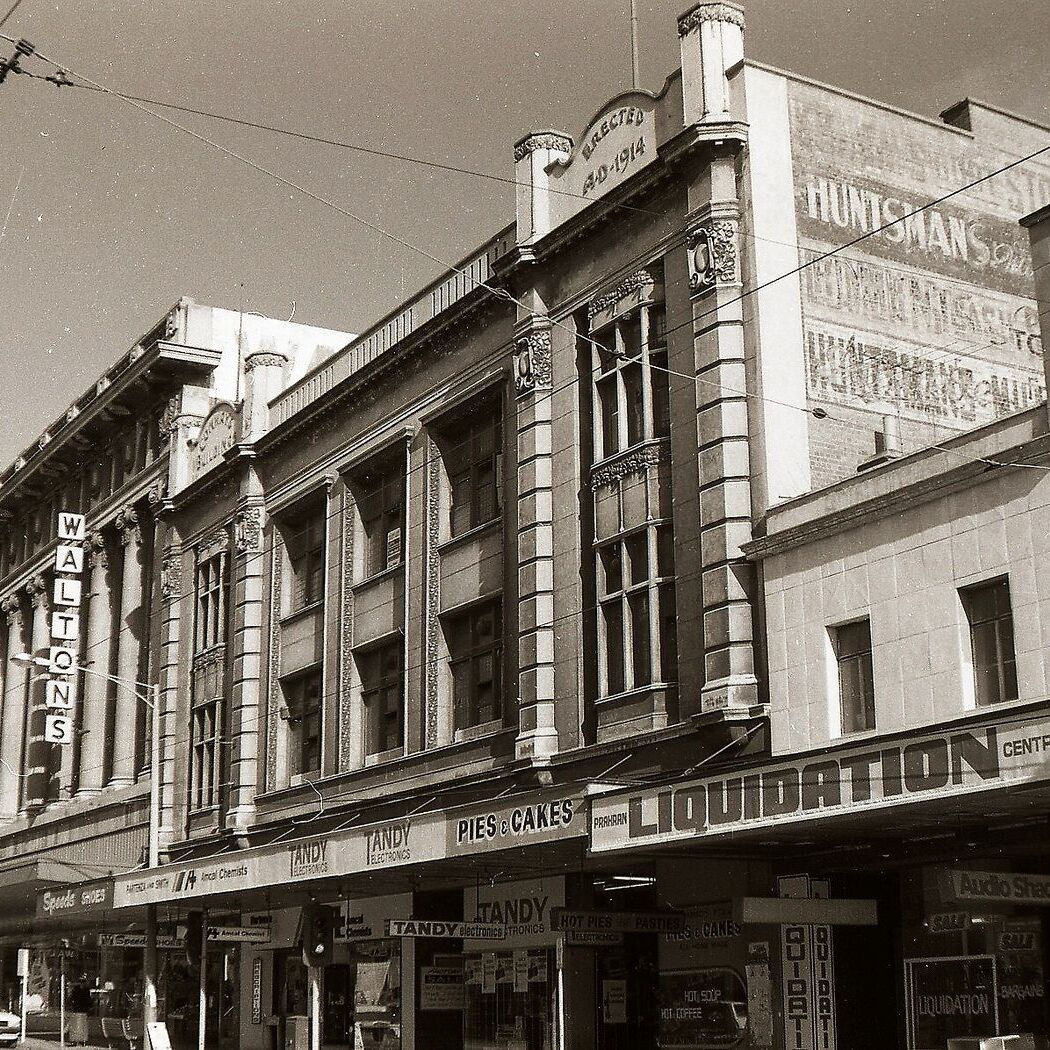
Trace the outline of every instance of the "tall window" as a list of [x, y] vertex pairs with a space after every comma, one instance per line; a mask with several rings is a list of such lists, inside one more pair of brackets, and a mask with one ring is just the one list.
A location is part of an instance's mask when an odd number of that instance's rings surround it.
[[598, 580], [603, 680], [602, 695], [613, 695], [659, 682], [674, 682], [677, 677], [677, 652], [672, 533], [670, 523], [646, 527], [598, 546]]
[[217, 804], [219, 793], [220, 769], [220, 754], [219, 745], [221, 700], [215, 699], [195, 705], [192, 713], [191, 736], [191, 747], [192, 765], [190, 773], [190, 803], [192, 809], [200, 810]]
[[1008, 580], [1004, 578], [960, 591], [969, 624], [975, 685], [976, 704], [983, 706], [1017, 699], [1018, 691], [1011, 605]]
[[225, 640], [226, 627], [225, 572], [226, 552], [222, 551], [198, 563], [196, 586], [197, 607], [195, 652], [200, 652]]
[[452, 683], [455, 729], [464, 729], [495, 721], [502, 717], [502, 624], [501, 601], [495, 600], [474, 607], [462, 614], [448, 618], [445, 627]]
[[403, 643], [399, 639], [357, 655], [357, 661], [362, 684], [362, 698], [365, 711], [365, 743], [367, 756], [403, 747], [404, 731]]
[[321, 600], [324, 593], [325, 562], [325, 511], [323, 502], [317, 504], [308, 512], [287, 521], [284, 531], [289, 571], [288, 614], [294, 613]]
[[454, 538], [495, 519], [501, 514], [502, 435], [501, 403], [497, 401], [486, 408], [480, 407], [467, 419], [459, 421], [458, 425], [446, 427], [442, 440], [442, 454], [449, 483], [450, 499], [450, 532]]
[[603, 328], [593, 336], [592, 363], [595, 398], [594, 444], [596, 458], [603, 459], [649, 439], [666, 436], [670, 431], [665, 312], [662, 303], [643, 307]]
[[830, 629], [838, 668], [838, 678], [841, 733], [846, 734], [875, 730], [875, 707], [870, 620], [864, 619]]
[[287, 773], [289, 777], [321, 771], [321, 728], [322, 706], [321, 701], [322, 681], [320, 668], [316, 668], [282, 683], [287, 711], [286, 718], [288, 727], [287, 748]]
[[401, 563], [403, 559], [405, 474], [402, 458], [385, 461], [369, 471], [360, 473], [354, 478], [358, 509], [365, 538], [364, 563], [364, 577], [368, 578]]

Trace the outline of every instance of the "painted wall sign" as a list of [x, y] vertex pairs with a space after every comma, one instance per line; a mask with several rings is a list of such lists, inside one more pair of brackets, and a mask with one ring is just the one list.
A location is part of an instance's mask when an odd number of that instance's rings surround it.
[[992, 1036], [999, 1032], [995, 957], [991, 955], [976, 956], [905, 959], [905, 973], [907, 1016], [907, 1038], [909, 1050], [942, 1050], [952, 1038], [968, 1036], [975, 1037]]
[[969, 928], [970, 922], [969, 913], [964, 911], [935, 912], [928, 916], [926, 922], [927, 931], [932, 934], [947, 933], [959, 933], [964, 932]]
[[218, 404], [204, 421], [195, 442], [191, 459], [191, 475], [194, 480], [207, 472], [214, 465], [220, 461], [225, 452], [232, 448], [239, 438], [241, 421], [239, 412], [227, 404]]
[[657, 843], [690, 840], [868, 810], [889, 808], [925, 800], [957, 796], [1050, 779], [1050, 752], [1042, 742], [1050, 740], [1050, 716], [1014, 723], [914, 736], [901, 741], [877, 741], [770, 764], [744, 774], [704, 778], [669, 787], [613, 794], [592, 800], [591, 850], [599, 852]]
[[1050, 875], [1001, 872], [988, 872], [966, 869], [949, 871], [952, 895], [958, 901], [1008, 902], [1016, 904], [1050, 906]]
[[586, 835], [585, 809], [582, 798], [535, 793], [526, 800], [497, 807], [469, 807], [402, 818], [296, 842], [254, 848], [200, 861], [190, 861], [115, 877], [113, 907], [120, 908], [165, 901], [189, 900], [215, 894], [236, 894], [253, 887], [283, 885], [292, 880], [346, 875], [425, 862]]
[[613, 99], [597, 114], [580, 138], [566, 162], [554, 162], [548, 170], [552, 229], [583, 209], [589, 201], [600, 199], [627, 179], [655, 161], [657, 153], [656, 123], [655, 119], [656, 97], [646, 92], [628, 92]]
[[41, 918], [52, 918], [67, 915], [102, 910], [112, 907], [113, 891], [113, 881], [109, 879], [103, 881], [81, 884], [60, 890], [50, 889], [37, 894], [36, 901], [36, 917]]

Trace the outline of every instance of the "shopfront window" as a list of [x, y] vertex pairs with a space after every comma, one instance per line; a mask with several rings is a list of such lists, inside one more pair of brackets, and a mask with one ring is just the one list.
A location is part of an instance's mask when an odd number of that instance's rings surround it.
[[555, 1046], [554, 1020], [555, 1014], [554, 953], [550, 948], [542, 947], [465, 954], [464, 959], [465, 1002], [464, 1029], [464, 1049], [469, 1050], [550, 1050]]
[[325, 967], [323, 986], [322, 1036], [323, 1043], [378, 1050], [401, 1050], [401, 964], [400, 941], [392, 939], [354, 943], [349, 946], [349, 963]]

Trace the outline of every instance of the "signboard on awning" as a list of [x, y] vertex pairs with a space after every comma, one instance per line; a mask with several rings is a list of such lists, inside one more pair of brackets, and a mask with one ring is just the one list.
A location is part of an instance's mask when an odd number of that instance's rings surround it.
[[382, 871], [414, 864], [557, 841], [587, 834], [583, 797], [537, 792], [522, 799], [509, 799], [501, 804], [465, 807], [445, 811], [405, 816], [367, 826], [170, 865], [115, 877], [112, 907], [121, 908], [170, 901], [180, 901], [299, 881]]
[[893, 808], [923, 801], [965, 796], [994, 789], [1050, 781], [1050, 715], [1013, 723], [963, 728], [915, 735], [899, 740], [869, 740], [862, 744], [794, 757], [739, 772], [691, 780], [676, 785], [615, 793], [592, 800], [591, 849], [596, 852], [695, 840], [835, 816]]
[[65, 887], [58, 889], [49, 889], [36, 894], [36, 917], [48, 919], [103, 910], [111, 908], [113, 903], [113, 879], [104, 879]]

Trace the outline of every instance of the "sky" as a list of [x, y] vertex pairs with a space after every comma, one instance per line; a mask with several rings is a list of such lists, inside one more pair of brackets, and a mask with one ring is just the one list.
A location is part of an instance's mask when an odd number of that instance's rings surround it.
[[[436, 264], [113, 97], [10, 76], [0, 90], [0, 464], [7, 464], [182, 296], [217, 304], [333, 328], [359, 332], [437, 273]], [[27, 39], [71, 70], [116, 90], [511, 177], [513, 141], [532, 129], [557, 128], [577, 136], [605, 99], [630, 86], [629, 0], [536, 0], [514, 5], [482, 0], [222, 0], [23, 0], [2, 32]], [[931, 116], [967, 95], [1050, 124], [1050, 4], [1043, 0], [747, 0], [746, 56]], [[451, 264], [513, 218], [513, 187], [162, 110], [169, 118], [257, 161]], [[686, 0], [638, 0], [641, 87], [656, 91], [679, 61], [676, 19]], [[46, 65], [27, 60], [25, 68], [51, 73]]]

